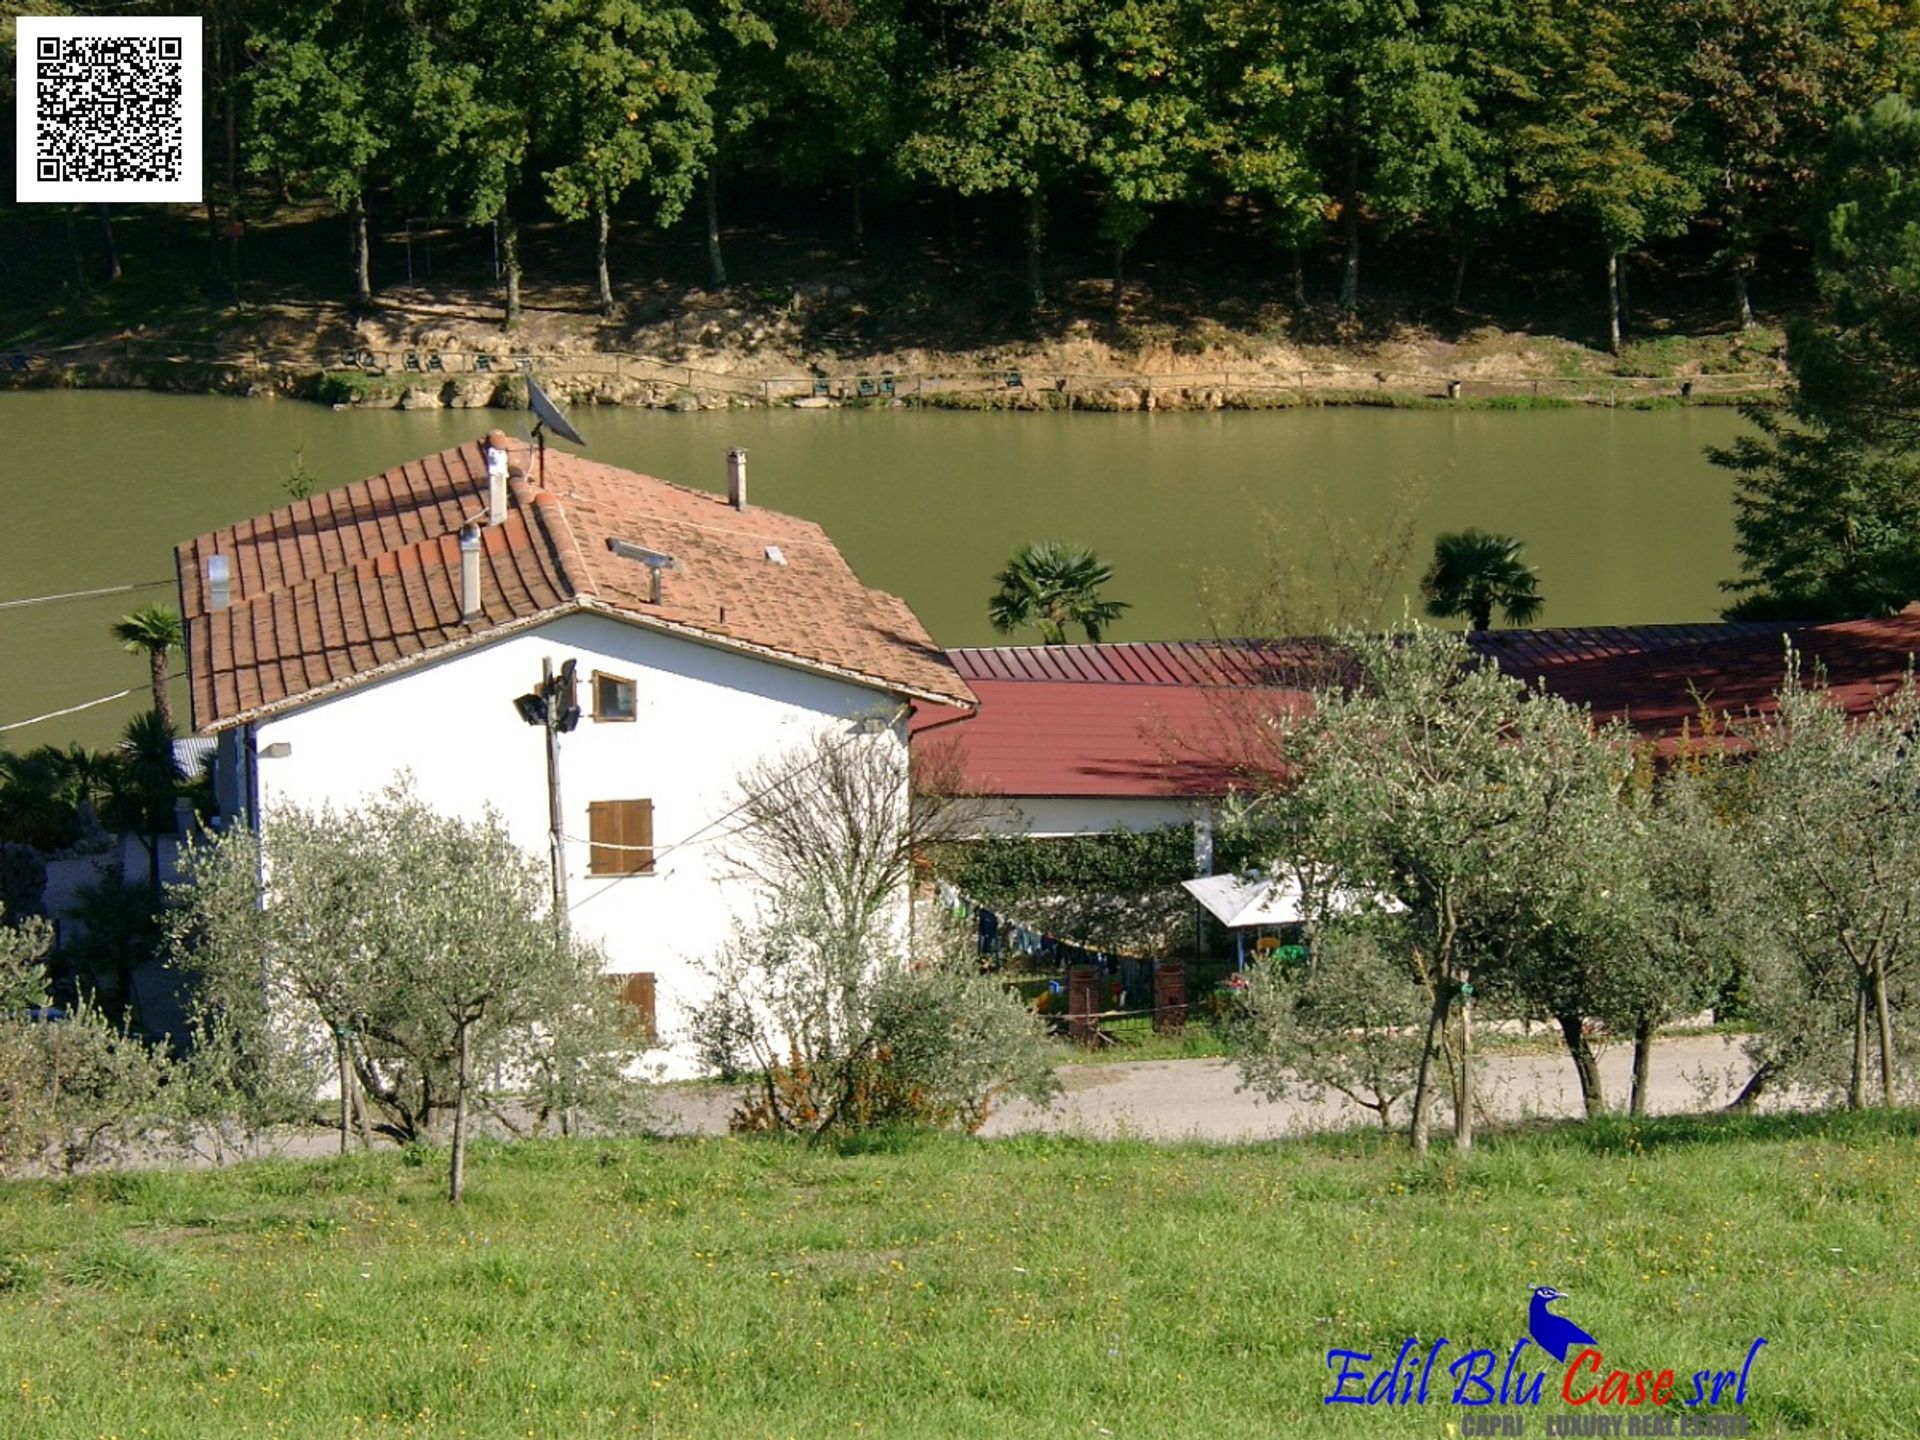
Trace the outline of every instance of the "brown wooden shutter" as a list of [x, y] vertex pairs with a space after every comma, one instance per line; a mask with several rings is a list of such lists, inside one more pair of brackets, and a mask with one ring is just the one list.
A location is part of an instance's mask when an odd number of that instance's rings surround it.
[[654, 872], [653, 847], [653, 802], [648, 799], [635, 800], [599, 801], [589, 803], [589, 875], [650, 874]]
[[654, 973], [642, 972], [625, 976], [620, 989], [620, 1000], [633, 1011], [628, 1022], [635, 1031], [650, 1041], [657, 1038], [656, 1003], [656, 977]]

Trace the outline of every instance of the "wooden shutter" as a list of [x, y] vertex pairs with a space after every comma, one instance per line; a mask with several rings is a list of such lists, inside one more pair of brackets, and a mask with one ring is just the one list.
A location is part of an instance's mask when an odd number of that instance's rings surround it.
[[589, 875], [650, 874], [654, 872], [653, 847], [653, 802], [647, 799], [599, 801], [589, 803], [590, 837]]
[[614, 978], [619, 985], [619, 998], [632, 1011], [627, 1021], [633, 1031], [650, 1041], [657, 1039], [656, 1002], [656, 975], [650, 971]]

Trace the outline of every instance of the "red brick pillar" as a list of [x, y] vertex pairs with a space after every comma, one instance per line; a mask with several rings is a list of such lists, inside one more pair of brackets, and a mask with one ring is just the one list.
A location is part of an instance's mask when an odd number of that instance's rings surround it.
[[1093, 1017], [1097, 1009], [1098, 977], [1096, 970], [1090, 967], [1076, 967], [1069, 970], [1067, 989], [1069, 1036], [1077, 1044], [1091, 1044], [1094, 1039], [1096, 1023]]
[[1184, 1027], [1187, 1009], [1187, 992], [1185, 966], [1181, 961], [1162, 961], [1155, 966], [1153, 985], [1154, 1014], [1153, 1027], [1156, 1033], [1176, 1032]]

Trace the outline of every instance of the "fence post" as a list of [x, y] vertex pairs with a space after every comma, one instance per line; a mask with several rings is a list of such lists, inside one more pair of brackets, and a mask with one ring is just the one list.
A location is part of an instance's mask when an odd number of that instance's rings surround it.
[[1074, 967], [1068, 971], [1068, 1013], [1070, 1038], [1077, 1044], [1092, 1045], [1095, 1036], [1096, 1024], [1093, 1017], [1096, 1009], [1097, 973], [1092, 967]]
[[1153, 1030], [1160, 1034], [1176, 1032], [1183, 1028], [1187, 1018], [1187, 993], [1185, 965], [1180, 960], [1158, 962], [1154, 968], [1153, 985]]

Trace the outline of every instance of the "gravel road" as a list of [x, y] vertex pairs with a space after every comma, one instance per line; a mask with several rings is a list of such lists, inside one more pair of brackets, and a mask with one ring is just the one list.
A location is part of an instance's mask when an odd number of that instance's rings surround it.
[[[1337, 1097], [1317, 1104], [1292, 1101], [1273, 1104], [1240, 1089], [1237, 1068], [1222, 1059], [1077, 1064], [1060, 1067], [1065, 1092], [1049, 1110], [1016, 1102], [992, 1116], [982, 1134], [1052, 1133], [1165, 1140], [1241, 1141], [1280, 1138], [1372, 1121], [1371, 1114]], [[1752, 1072], [1737, 1041], [1716, 1034], [1666, 1038], [1656, 1046], [1651, 1066], [1650, 1108], [1656, 1112], [1698, 1110], [1727, 1103]], [[1581, 1112], [1577, 1081], [1565, 1053], [1489, 1053], [1479, 1057], [1476, 1087], [1486, 1112], [1499, 1119], [1578, 1116]], [[723, 1134], [732, 1095], [703, 1087], [665, 1090], [656, 1103], [661, 1128], [674, 1133]], [[1603, 1051], [1599, 1060], [1609, 1100], [1624, 1108], [1630, 1087], [1631, 1046], [1621, 1043]]]

